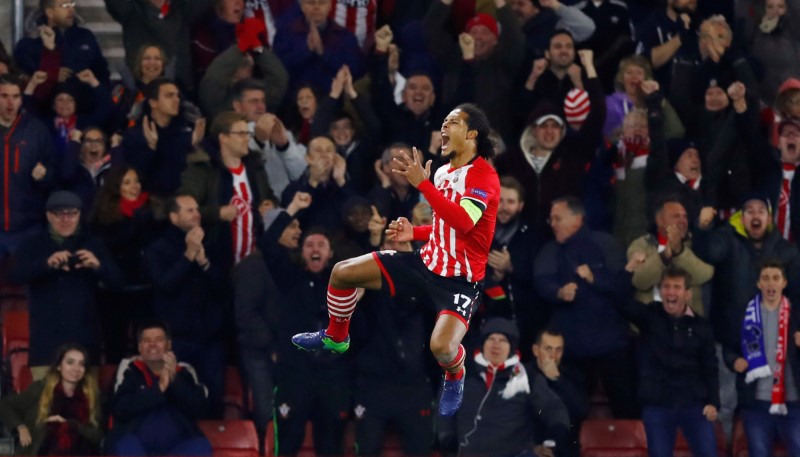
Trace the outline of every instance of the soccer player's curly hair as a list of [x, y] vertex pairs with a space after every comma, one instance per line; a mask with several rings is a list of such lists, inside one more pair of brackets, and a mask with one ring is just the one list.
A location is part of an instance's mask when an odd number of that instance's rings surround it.
[[477, 155], [485, 159], [489, 159], [493, 157], [495, 152], [494, 147], [494, 142], [489, 136], [491, 131], [491, 127], [487, 117], [483, 111], [476, 105], [469, 103], [465, 103], [455, 107], [468, 115], [466, 121], [469, 130], [476, 130], [478, 133], [476, 140], [476, 145]]

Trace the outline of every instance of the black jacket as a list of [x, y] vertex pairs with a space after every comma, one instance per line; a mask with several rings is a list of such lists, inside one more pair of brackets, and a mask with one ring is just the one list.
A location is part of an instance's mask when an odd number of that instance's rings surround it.
[[165, 392], [160, 391], [158, 377], [149, 369], [138, 356], [121, 361], [115, 379], [114, 391], [110, 406], [112, 421], [105, 443], [107, 455], [112, 451], [117, 440], [126, 434], [135, 432], [139, 426], [151, 413], [164, 412], [169, 415], [177, 426], [180, 437], [175, 437], [176, 440], [203, 436], [195, 422], [204, 415], [207, 407], [207, 389], [199, 380], [193, 367], [185, 363], [179, 362], [176, 375]]
[[[30, 319], [30, 365], [46, 365], [50, 363], [59, 345], [68, 341], [76, 341], [86, 346], [94, 358], [99, 355], [98, 316], [95, 299], [95, 291], [100, 280], [108, 288], [114, 289], [123, 286], [122, 274], [101, 241], [79, 229], [78, 233], [68, 238], [60, 246], [47, 231], [22, 241], [16, 254], [15, 265], [11, 273], [11, 280], [28, 286]], [[101, 264], [97, 271], [89, 269], [73, 269], [65, 271], [48, 267], [47, 260], [55, 252], [66, 250], [72, 253], [82, 249], [92, 252]]]
[[219, 337], [224, 324], [226, 291], [225, 280], [218, 257], [206, 245], [206, 255], [210, 263], [208, 270], [204, 271], [198, 264], [187, 259], [184, 254], [186, 248], [185, 239], [186, 234], [176, 226], [170, 226], [165, 232], [163, 236], [146, 249], [144, 256], [145, 273], [152, 282], [154, 290], [153, 304], [156, 315], [167, 322], [171, 327], [173, 338], [194, 342], [206, 342]]
[[640, 343], [641, 352], [639, 374], [639, 397], [643, 405], [665, 407], [677, 407], [701, 405], [713, 405], [720, 408], [718, 370], [718, 365], [711, 325], [701, 316], [683, 316], [677, 319], [666, 313], [661, 302], [646, 304], [636, 301], [621, 301], [616, 303], [616, 308], [640, 329]]

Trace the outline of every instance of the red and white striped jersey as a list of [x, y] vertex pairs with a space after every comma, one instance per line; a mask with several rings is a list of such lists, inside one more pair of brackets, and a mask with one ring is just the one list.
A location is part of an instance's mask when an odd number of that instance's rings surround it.
[[243, 164], [237, 169], [229, 169], [233, 178], [233, 196], [230, 203], [234, 205], [237, 209], [237, 216], [231, 221], [232, 245], [234, 256], [234, 264], [237, 264], [251, 253], [255, 246], [253, 233], [252, 194], [250, 184]]
[[351, 31], [357, 38], [359, 45], [362, 49], [371, 44], [374, 37], [377, 12], [377, 5], [376, 0], [332, 0], [334, 3], [329, 16], [339, 25]]
[[[499, 178], [493, 167], [483, 158], [477, 157], [468, 164], [453, 170], [448, 164], [437, 169], [434, 179], [434, 187], [445, 199], [454, 204], [437, 209], [437, 202], [432, 198], [428, 198], [433, 210], [431, 230], [428, 241], [421, 250], [421, 258], [430, 271], [444, 277], [462, 277], [471, 283], [483, 279], [494, 232], [500, 192]], [[462, 206], [464, 198], [483, 211], [474, 226], [467, 224], [468, 230], [455, 228], [452, 221], [448, 222], [448, 217], [458, 216], [462, 221], [466, 211]], [[426, 194], [425, 186], [419, 188]], [[456, 213], [463, 210], [464, 214]]]

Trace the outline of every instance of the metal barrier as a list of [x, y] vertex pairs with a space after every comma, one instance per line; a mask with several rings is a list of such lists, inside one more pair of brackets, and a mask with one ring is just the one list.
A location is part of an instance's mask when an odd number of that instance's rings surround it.
[[12, 7], [11, 21], [12, 35], [12, 42], [9, 49], [13, 50], [15, 43], [22, 39], [24, 31], [24, 0], [13, 0]]

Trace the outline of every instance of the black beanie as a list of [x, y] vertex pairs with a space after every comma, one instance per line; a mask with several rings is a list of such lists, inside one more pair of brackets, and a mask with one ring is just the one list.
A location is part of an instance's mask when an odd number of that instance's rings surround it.
[[513, 321], [503, 318], [492, 318], [484, 324], [481, 330], [481, 343], [482, 345], [491, 334], [498, 333], [505, 335], [510, 343], [510, 351], [509, 356], [514, 355], [517, 349], [519, 341], [519, 330], [517, 326]]

